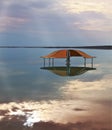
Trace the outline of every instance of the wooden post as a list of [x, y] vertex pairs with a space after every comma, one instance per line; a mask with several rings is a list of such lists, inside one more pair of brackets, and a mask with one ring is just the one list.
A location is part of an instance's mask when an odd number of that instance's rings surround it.
[[68, 49], [67, 52], [66, 57], [67, 55], [66, 61], [66, 65], [69, 66], [70, 66], [70, 53]]
[[50, 65], [50, 61], [51, 59], [49, 57], [49, 67]]
[[91, 66], [93, 69], [93, 58], [91, 58]]
[[43, 58], [44, 62], [44, 68], [45, 66], [45, 58]]
[[68, 65], [67, 64], [66, 69], [67, 76], [70, 76], [71, 70], [70, 65]]
[[67, 56], [66, 61], [66, 70], [68, 77], [70, 74], [70, 51], [68, 50], [67, 49], [66, 58]]
[[86, 67], [86, 58], [84, 58], [84, 67]]
[[52, 66], [54, 66], [54, 58], [52, 58]]

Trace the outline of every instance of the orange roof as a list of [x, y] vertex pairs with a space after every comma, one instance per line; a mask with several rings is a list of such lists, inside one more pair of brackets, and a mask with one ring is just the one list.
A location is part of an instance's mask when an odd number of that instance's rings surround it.
[[43, 58], [67, 58], [67, 54], [68, 52], [70, 57], [74, 57], [79, 56], [77, 57], [91, 58], [96, 58], [94, 57], [89, 55], [79, 50], [57, 50], [59, 51], [55, 51], [45, 56], [40, 57]]

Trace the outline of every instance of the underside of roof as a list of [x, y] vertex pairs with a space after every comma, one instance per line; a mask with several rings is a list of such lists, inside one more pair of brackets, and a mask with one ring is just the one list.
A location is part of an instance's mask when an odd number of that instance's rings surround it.
[[70, 57], [78, 57], [91, 58], [96, 58], [94, 57], [89, 55], [84, 52], [83, 52], [79, 50], [57, 50], [59, 51], [55, 51], [45, 56], [40, 57], [43, 58], [67, 58], [68, 54], [69, 56]]

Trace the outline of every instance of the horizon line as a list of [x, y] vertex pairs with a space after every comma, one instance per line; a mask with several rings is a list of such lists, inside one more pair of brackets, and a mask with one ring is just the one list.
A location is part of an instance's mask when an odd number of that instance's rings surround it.
[[112, 45], [100, 45], [96, 46], [98, 45], [92, 46], [31, 46], [23, 45], [25, 46], [20, 46], [16, 45], [18, 46], [10, 45], [12, 46], [6, 45], [0, 45], [0, 48], [52, 48], [50, 49], [55, 48], [59, 48], [57, 49], [62, 48], [74, 48], [87, 49], [99, 49], [108, 50], [112, 50]]

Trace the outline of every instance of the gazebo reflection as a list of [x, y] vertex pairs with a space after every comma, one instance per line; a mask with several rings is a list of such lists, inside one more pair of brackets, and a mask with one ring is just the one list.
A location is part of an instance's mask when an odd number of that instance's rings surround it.
[[96, 70], [96, 68], [90, 67], [77, 67], [63, 66], [53, 66], [51, 67], [42, 67], [39, 69], [47, 70], [57, 75], [62, 76], [76, 76], [81, 75], [88, 71], [92, 70]]

